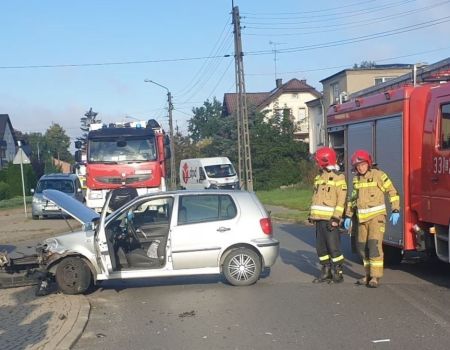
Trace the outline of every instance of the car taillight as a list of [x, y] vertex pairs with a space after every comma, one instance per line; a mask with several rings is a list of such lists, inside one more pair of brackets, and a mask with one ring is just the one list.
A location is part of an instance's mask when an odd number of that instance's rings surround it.
[[272, 234], [272, 226], [271, 219], [269, 218], [262, 218], [264, 219], [260, 219], [260, 225], [262, 230], [265, 234], [270, 235]]

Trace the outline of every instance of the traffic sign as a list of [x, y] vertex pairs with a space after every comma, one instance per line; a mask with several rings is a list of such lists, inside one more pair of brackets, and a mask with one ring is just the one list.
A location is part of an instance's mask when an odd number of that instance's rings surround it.
[[14, 164], [30, 164], [30, 160], [22, 148], [19, 148], [19, 149], [14, 158], [13, 163]]

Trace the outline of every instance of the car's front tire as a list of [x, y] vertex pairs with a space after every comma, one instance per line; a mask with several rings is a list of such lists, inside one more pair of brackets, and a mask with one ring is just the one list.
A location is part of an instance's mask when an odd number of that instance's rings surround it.
[[92, 275], [90, 270], [86, 263], [82, 259], [78, 257], [67, 257], [62, 260], [58, 265], [56, 270], [55, 277], [58, 287], [64, 294], [80, 294], [85, 292], [90, 286], [92, 282]]
[[238, 286], [247, 286], [255, 283], [259, 279], [261, 272], [261, 259], [257, 253], [250, 249], [246, 248], [239, 248], [231, 251], [226, 257], [223, 264], [223, 272], [226, 279], [231, 285]]

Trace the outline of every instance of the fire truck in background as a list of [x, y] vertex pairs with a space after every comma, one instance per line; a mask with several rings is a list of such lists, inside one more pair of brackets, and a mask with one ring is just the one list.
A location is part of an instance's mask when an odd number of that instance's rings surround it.
[[331, 106], [327, 114], [327, 127], [329, 145], [334, 148], [341, 157], [345, 169], [350, 191], [352, 178], [350, 160], [352, 153], [358, 149], [365, 149], [372, 153], [375, 163], [390, 176], [401, 197], [401, 225], [392, 226], [388, 221], [384, 241], [384, 249], [386, 263], [397, 263], [402, 259], [404, 251], [415, 250], [437, 255], [440, 260], [449, 263], [450, 252], [450, 83], [427, 83], [419, 86], [405, 86], [374, 95], [357, 98], [351, 101]]
[[[136, 188], [138, 195], [166, 190], [166, 174], [165, 163], [170, 156], [169, 139], [160, 126], [155, 120], [151, 119], [147, 121], [131, 122], [120, 122], [108, 124], [96, 123], [90, 125], [84, 152], [86, 156], [85, 164], [86, 170], [86, 206], [101, 212], [107, 193], [111, 190], [119, 188]], [[76, 146], [79, 150], [75, 154], [76, 162], [82, 162], [82, 142], [76, 142]]]

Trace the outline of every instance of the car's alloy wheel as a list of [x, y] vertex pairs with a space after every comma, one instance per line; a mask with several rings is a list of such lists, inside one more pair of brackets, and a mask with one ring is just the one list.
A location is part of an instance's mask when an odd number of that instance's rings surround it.
[[234, 250], [228, 254], [224, 261], [223, 269], [225, 277], [230, 284], [237, 286], [245, 286], [253, 284], [258, 280], [261, 272], [261, 260], [257, 253], [247, 248], [240, 248]]
[[57, 267], [55, 276], [57, 284], [59, 288], [63, 293], [68, 294], [80, 294], [84, 292], [88, 289], [92, 282], [92, 277], [91, 272], [88, 266], [81, 258], [77, 257], [69, 257], [64, 259], [59, 263]]

